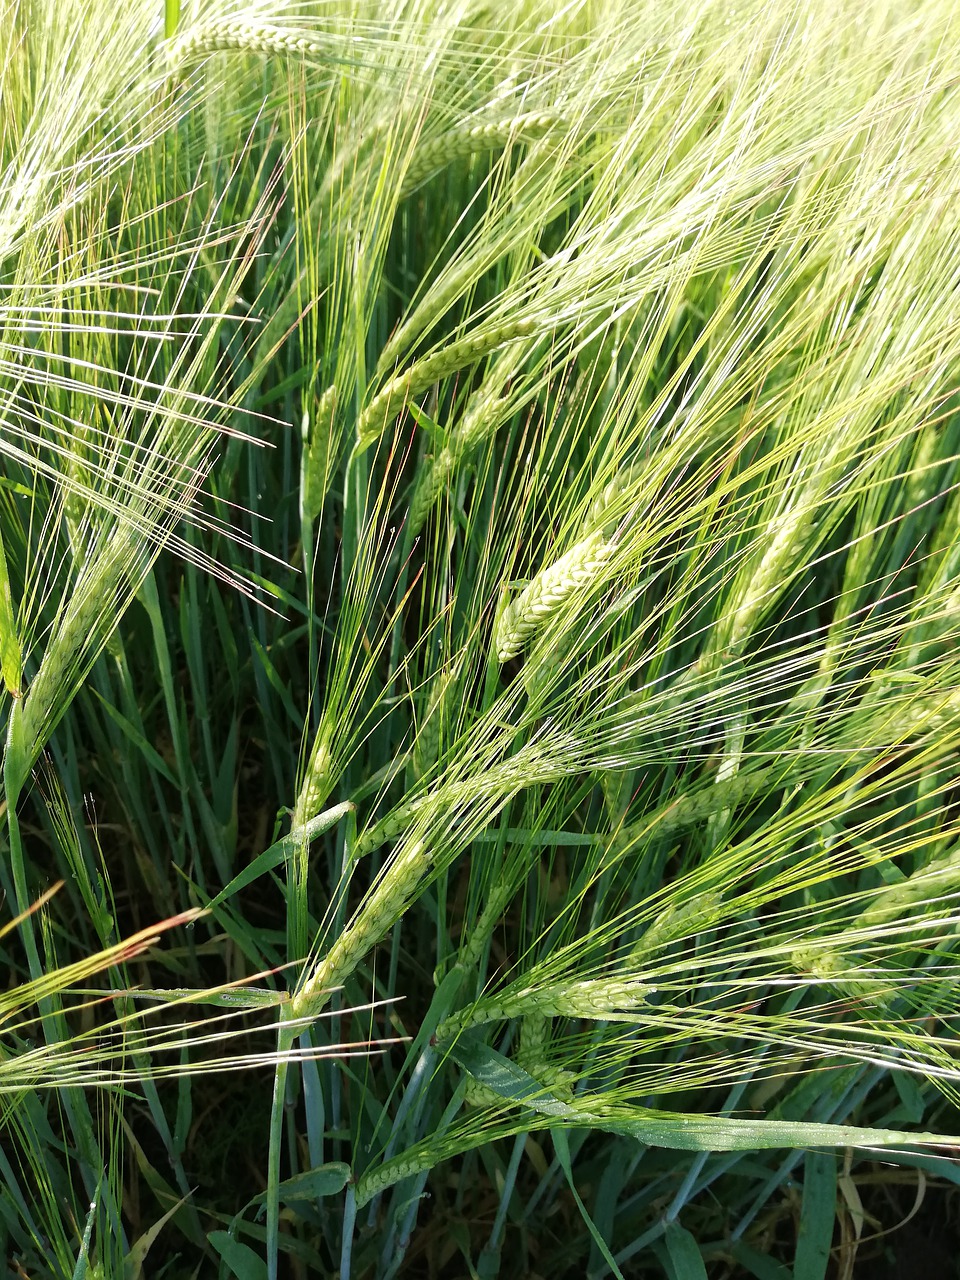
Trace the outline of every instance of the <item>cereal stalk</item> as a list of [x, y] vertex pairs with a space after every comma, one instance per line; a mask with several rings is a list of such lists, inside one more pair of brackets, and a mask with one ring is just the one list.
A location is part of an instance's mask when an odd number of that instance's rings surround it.
[[23, 669], [23, 659], [13, 602], [3, 541], [0, 532], [0, 672], [7, 690], [13, 698], [20, 699]]

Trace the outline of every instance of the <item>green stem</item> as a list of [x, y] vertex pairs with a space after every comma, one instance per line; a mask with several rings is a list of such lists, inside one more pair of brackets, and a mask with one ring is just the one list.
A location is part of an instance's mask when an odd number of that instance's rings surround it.
[[170, 40], [175, 35], [179, 23], [180, 13], [180, 0], [164, 0], [164, 31], [165, 39]]
[[[10, 713], [3, 763], [3, 786], [6, 803], [10, 851], [10, 862], [18, 913], [26, 913], [31, 903], [27, 882], [25, 864], [17, 810], [26, 775], [22, 719], [22, 700], [14, 700]], [[27, 954], [31, 977], [36, 982], [43, 974], [32, 917], [27, 915], [20, 926]]]
[[280, 1171], [280, 1157], [283, 1134], [283, 1118], [288, 1064], [287, 1057], [298, 1035], [298, 1030], [282, 1023], [278, 1031], [278, 1054], [281, 1060], [276, 1065], [270, 1122], [266, 1203], [266, 1235], [268, 1280], [278, 1280], [279, 1197]]

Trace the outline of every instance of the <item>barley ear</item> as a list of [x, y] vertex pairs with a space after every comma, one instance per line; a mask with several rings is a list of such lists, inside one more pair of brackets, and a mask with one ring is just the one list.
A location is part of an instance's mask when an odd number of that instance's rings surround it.
[[519, 655], [535, 635], [546, 626], [567, 601], [594, 582], [598, 574], [611, 558], [616, 545], [613, 539], [607, 539], [603, 531], [598, 530], [579, 542], [528, 584], [516, 599], [507, 606], [498, 619], [493, 637], [498, 659], [502, 664]]
[[401, 194], [404, 198], [432, 176], [456, 161], [484, 151], [499, 150], [515, 141], [535, 141], [563, 123], [563, 117], [556, 113], [544, 112], [530, 112], [521, 114], [513, 118], [463, 125], [450, 130], [419, 148], [403, 179]]
[[575, 1074], [555, 1065], [548, 1060], [547, 1053], [551, 1037], [551, 1020], [544, 1014], [533, 1012], [523, 1017], [520, 1027], [520, 1043], [516, 1058], [518, 1065], [553, 1094], [567, 1099], [571, 1097], [576, 1078]]
[[537, 331], [537, 321], [530, 317], [522, 317], [513, 321], [504, 321], [451, 343], [440, 350], [424, 356], [388, 382], [359, 415], [357, 423], [357, 450], [361, 452], [372, 446], [392, 424], [408, 400], [419, 395], [441, 380], [477, 362], [507, 344], [532, 335]]
[[648, 962], [671, 943], [713, 927], [722, 916], [723, 908], [722, 898], [718, 893], [708, 890], [695, 895], [684, 902], [670, 904], [658, 914], [632, 948], [628, 957], [628, 963], [632, 968]]
[[494, 1108], [502, 1105], [502, 1100], [499, 1094], [470, 1074], [465, 1074], [462, 1079], [461, 1088], [463, 1100], [466, 1105], [475, 1109]]
[[119, 523], [112, 531], [105, 545], [78, 580], [49, 639], [38, 669], [22, 701], [22, 727], [29, 770], [73, 695], [78, 679], [77, 672], [90, 663], [109, 633], [110, 619], [105, 619], [104, 603], [113, 599], [126, 583], [141, 581], [145, 563], [145, 544], [136, 525], [132, 523]]
[[452, 450], [446, 446], [436, 455], [428, 459], [423, 470], [419, 474], [410, 502], [407, 520], [407, 533], [411, 540], [418, 535], [426, 522], [436, 502], [447, 489], [454, 467], [455, 459]]
[[860, 967], [853, 961], [829, 938], [794, 950], [789, 955], [790, 964], [801, 973], [812, 977], [819, 983], [834, 988], [850, 999], [869, 1002], [882, 1008], [888, 1004], [895, 991], [892, 976], [888, 981], [874, 969]]
[[339, 936], [326, 956], [322, 958], [289, 1003], [290, 1019], [315, 1017], [324, 1007], [332, 991], [343, 984], [364, 957], [388, 932], [407, 908], [423, 878], [432, 866], [433, 854], [423, 840], [411, 839], [384, 869], [382, 876], [365, 900], [353, 920]]
[[354, 849], [354, 856], [360, 858], [397, 839], [412, 823], [427, 802], [427, 795], [420, 795], [406, 801], [368, 828], [359, 836]]
[[473, 395], [461, 420], [451, 433], [449, 443], [430, 459], [418, 476], [410, 502], [407, 526], [410, 539], [419, 533], [438, 499], [447, 491], [456, 468], [477, 445], [495, 431], [510, 404], [509, 397], [491, 392], [486, 381]]
[[33, 762], [30, 743], [24, 726], [23, 707], [23, 699], [17, 699], [12, 704], [8, 720], [7, 735], [3, 751], [2, 771], [5, 800], [11, 810], [15, 810], [18, 798], [29, 775]]
[[584, 521], [584, 532], [589, 532], [606, 527], [612, 536], [612, 531], [609, 527], [613, 518], [617, 518], [619, 500], [637, 481], [642, 476], [644, 468], [641, 464], [634, 463], [622, 468], [613, 479], [606, 484], [593, 500]]
[[301, 499], [304, 513], [309, 519], [313, 519], [320, 513], [326, 494], [332, 465], [335, 461], [334, 432], [337, 394], [335, 385], [330, 385], [317, 400], [312, 418], [304, 421], [304, 436], [301, 469]]
[[903, 919], [910, 909], [921, 907], [925, 904], [955, 895], [960, 885], [960, 851], [952, 850], [929, 861], [902, 881], [881, 889], [867, 908], [857, 918], [857, 928], [869, 929]]
[[183, 35], [168, 46], [168, 64], [171, 74], [178, 72], [183, 67], [217, 52], [235, 52], [259, 55], [296, 56], [317, 59], [331, 56], [329, 47], [321, 41], [306, 35], [285, 30], [272, 24], [247, 21], [227, 17], [201, 24]]
[[330, 792], [333, 782], [332, 754], [325, 723], [321, 723], [312, 748], [304, 778], [295, 804], [292, 825], [293, 832], [303, 829], [312, 818], [319, 813]]

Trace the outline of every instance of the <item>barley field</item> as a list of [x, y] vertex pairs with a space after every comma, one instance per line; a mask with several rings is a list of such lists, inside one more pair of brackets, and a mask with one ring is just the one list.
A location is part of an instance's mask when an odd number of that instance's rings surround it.
[[0, 835], [0, 1256], [19, 1280], [573, 1279], [836, 1280], [956, 1277], [960, 1128], [960, 657], [960, 10], [947, 0], [516, 0], [86, 0], [0, 0], [0, 656], [3, 753]]

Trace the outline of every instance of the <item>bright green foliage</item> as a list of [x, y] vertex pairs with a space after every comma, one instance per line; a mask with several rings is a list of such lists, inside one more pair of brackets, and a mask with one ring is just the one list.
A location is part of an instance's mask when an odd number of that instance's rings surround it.
[[954, 1015], [960, 911], [960, 691], [960, 203], [960, 11], [946, 0], [710, 0], [690, 6], [639, 0], [382, 0], [0, 2], [0, 658], [4, 743], [0, 886], [12, 928], [0, 934], [9, 989], [0, 1001], [0, 1248], [27, 1275], [128, 1277], [761, 1275], [852, 1274], [858, 1180], [875, 1148], [902, 1181], [954, 1171], [960, 1080]]

